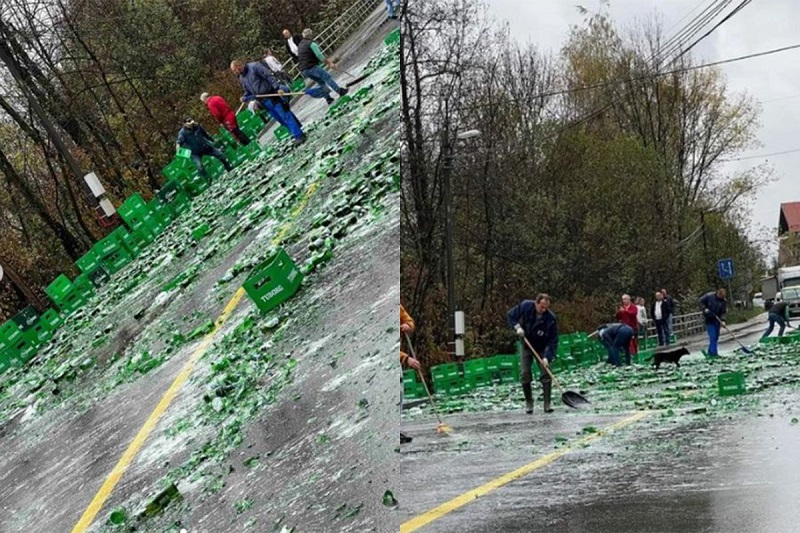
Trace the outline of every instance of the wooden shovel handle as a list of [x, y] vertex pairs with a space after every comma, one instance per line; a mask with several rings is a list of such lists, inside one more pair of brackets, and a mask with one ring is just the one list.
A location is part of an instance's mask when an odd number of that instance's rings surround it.
[[559, 382], [550, 370], [549, 365], [545, 366], [541, 357], [532, 346], [526, 337], [523, 337], [524, 342], [531, 351], [536, 358], [542, 368], [544, 368], [547, 373], [553, 382], [554, 382], [561, 393], [564, 394], [564, 390]]

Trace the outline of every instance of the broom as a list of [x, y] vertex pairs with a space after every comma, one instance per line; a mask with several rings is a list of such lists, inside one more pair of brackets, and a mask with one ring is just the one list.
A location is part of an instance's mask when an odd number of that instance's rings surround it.
[[[424, 386], [429, 399], [438, 422], [437, 428], [437, 432], [446, 434], [452, 432], [452, 428], [443, 422], [439, 414], [431, 393], [420, 368], [417, 371]], [[416, 359], [416, 355], [412, 344], [408, 334], [404, 333], [405, 338], [414, 359]]]

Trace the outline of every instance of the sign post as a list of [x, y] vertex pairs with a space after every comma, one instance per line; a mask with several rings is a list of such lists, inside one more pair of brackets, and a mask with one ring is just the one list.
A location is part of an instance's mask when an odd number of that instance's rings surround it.
[[734, 300], [731, 290], [730, 280], [734, 277], [735, 273], [733, 261], [730, 257], [725, 259], [720, 259], [717, 264], [719, 277], [723, 280], [727, 281], [728, 297]]

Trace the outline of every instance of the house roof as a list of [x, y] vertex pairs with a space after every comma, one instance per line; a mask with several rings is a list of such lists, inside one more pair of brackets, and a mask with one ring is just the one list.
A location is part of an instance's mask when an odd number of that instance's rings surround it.
[[800, 233], [800, 202], [789, 202], [787, 203], [782, 203], [780, 207], [779, 228], [779, 234], [782, 234], [786, 232]]

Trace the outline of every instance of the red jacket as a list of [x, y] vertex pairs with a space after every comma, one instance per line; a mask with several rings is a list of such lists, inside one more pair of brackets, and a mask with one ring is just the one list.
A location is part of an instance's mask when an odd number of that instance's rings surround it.
[[636, 333], [638, 330], [638, 310], [637, 306], [632, 303], [626, 307], [617, 311], [615, 318], [621, 323], [630, 326]]
[[229, 129], [238, 127], [234, 111], [232, 110], [221, 96], [214, 95], [209, 97], [206, 104], [210, 112], [217, 122]]

